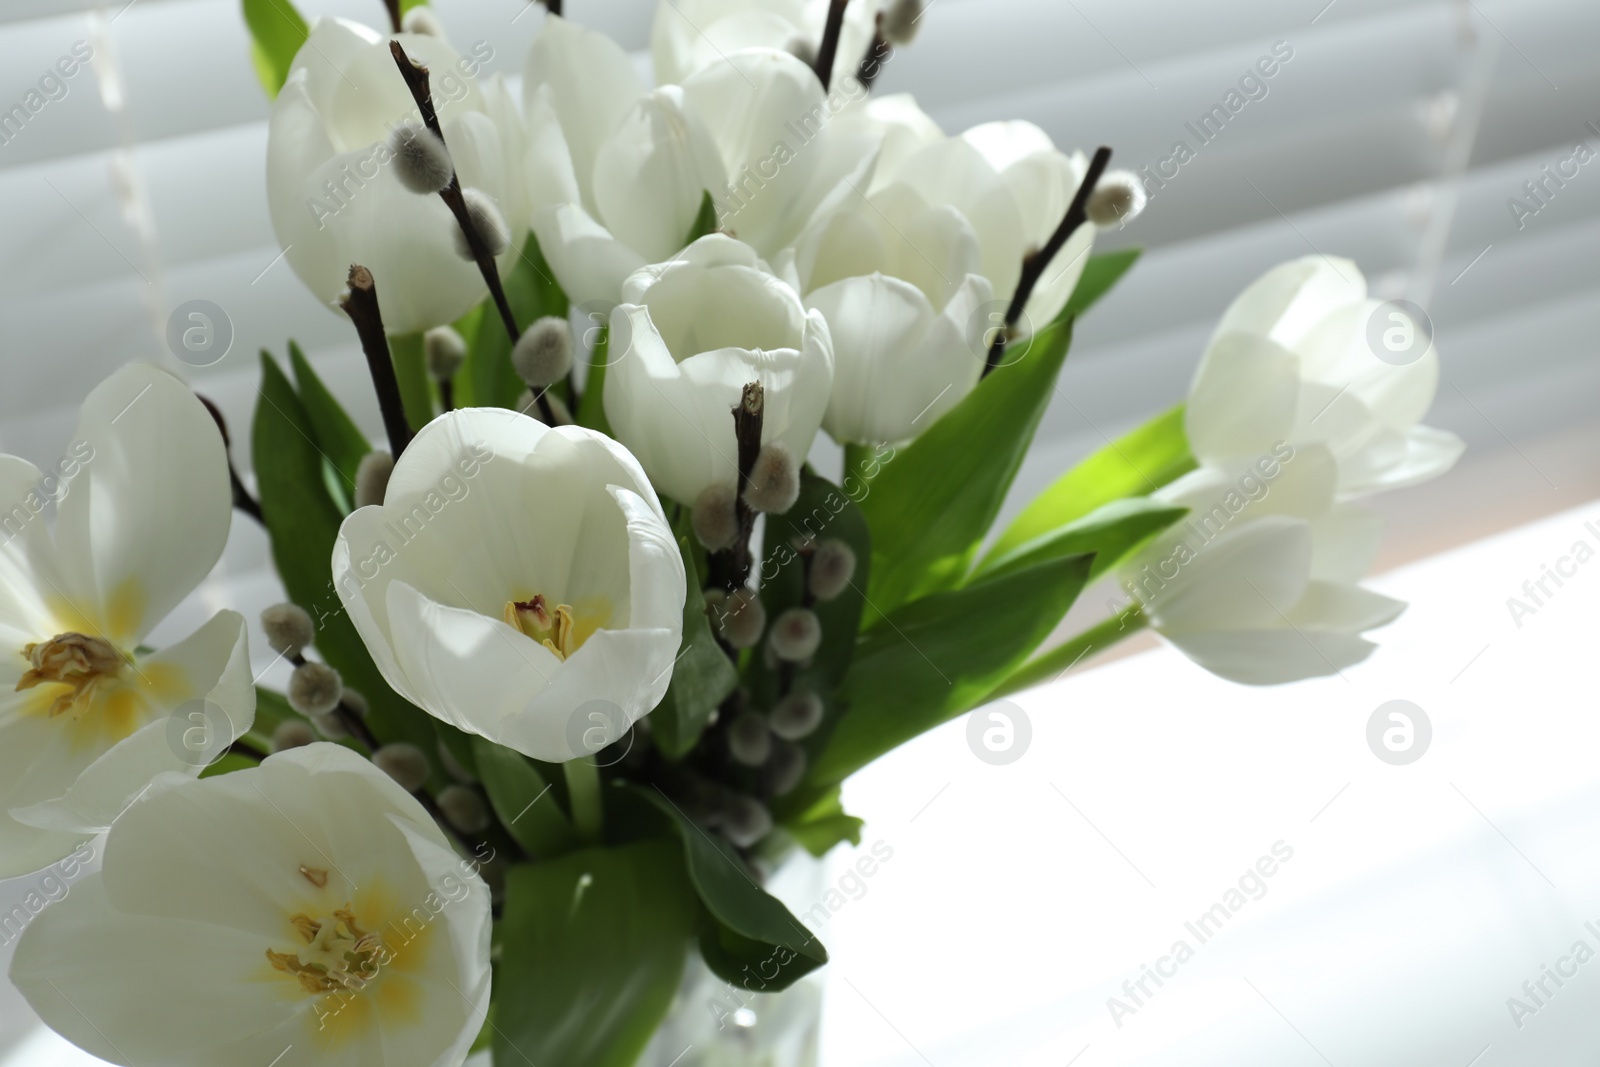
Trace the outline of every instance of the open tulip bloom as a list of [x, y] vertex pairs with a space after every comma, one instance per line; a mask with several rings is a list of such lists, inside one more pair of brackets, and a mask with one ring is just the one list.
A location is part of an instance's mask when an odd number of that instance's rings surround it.
[[[1057, 385], [1074, 324], [1137, 261], [1137, 250], [1093, 253], [1096, 234], [1131, 221], [1144, 201], [1107, 167], [1111, 149], [1068, 153], [1028, 122], [993, 122], [948, 136], [906, 96], [871, 96], [876, 67], [911, 36], [925, 5], [854, 0], [663, 0], [653, 32], [654, 89], [615, 41], [551, 13], [536, 33], [517, 100], [485, 69], [493, 45], [456, 51], [429, 10], [413, 4], [389, 33], [332, 18], [301, 26], [289, 0], [244, 0], [272, 110], [266, 165], [269, 211], [291, 266], [316, 298], [346, 313], [371, 373], [386, 439], [370, 441], [292, 341], [288, 370], [264, 351], [248, 475], [233, 467], [221, 420], [167, 371], [133, 364], [91, 390], [66, 458], [50, 473], [0, 456], [0, 638], [10, 649], [0, 720], [0, 877], [39, 871], [104, 832], [103, 866], [26, 924], [11, 977], [48, 1025], [113, 1063], [459, 1067], [471, 1049], [491, 1048], [496, 1064], [635, 1064], [696, 974], [749, 996], [781, 992], [828, 961], [822, 943], [761, 884], [796, 844], [819, 856], [862, 831], [839, 803], [845, 777], [923, 731], [1059, 673], [1147, 626], [1204, 669], [1241, 684], [1278, 684], [1355, 669], [1405, 605], [1361, 587], [1382, 532], [1359, 498], [1436, 477], [1456, 462], [1462, 442], [1421, 424], [1438, 384], [1439, 354], [1411, 317], [1370, 297], [1355, 263], [1316, 255], [1271, 268], [1231, 303], [1199, 359], [1187, 401], [1083, 460], [1004, 525], [999, 512]], [[150, 635], [219, 560], [235, 511], [264, 529], [285, 596], [260, 614], [265, 641], [292, 670], [284, 693], [253, 686], [243, 617], [229, 610], [161, 649]], [[1051, 636], [1094, 581], [1113, 601], [1106, 619], [1061, 642]]]

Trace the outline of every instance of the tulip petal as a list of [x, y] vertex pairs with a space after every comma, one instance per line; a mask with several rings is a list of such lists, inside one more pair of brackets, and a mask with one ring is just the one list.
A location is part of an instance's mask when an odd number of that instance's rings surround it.
[[624, 281], [645, 264], [644, 258], [615, 237], [576, 204], [566, 204], [534, 213], [533, 225], [541, 250], [570, 299], [575, 304], [595, 303], [609, 307], [617, 304]]
[[[25, 807], [14, 803], [9, 814], [17, 821], [46, 830], [83, 836], [105, 831], [158, 774], [169, 771], [198, 776], [205, 758], [219, 756], [253, 724], [256, 703], [244, 618], [235, 611], [220, 612], [188, 638], [139, 662], [137, 671], [153, 680], [159, 678], [165, 700], [147, 705], [145, 720], [134, 733], [112, 746], [63, 786], [63, 792]], [[182, 713], [186, 718], [175, 726], [170, 717]]]
[[[60, 593], [67, 602], [57, 612], [122, 648], [132, 648], [201, 581], [222, 554], [232, 516], [232, 495], [222, 437], [213, 418], [181, 380], [155, 366], [137, 363], [125, 366], [92, 390], [83, 405], [74, 441], [86, 442], [94, 454], [59, 507], [56, 537], [63, 569], [75, 581]], [[173, 536], [175, 517], [181, 521], [182, 536]]]
[[598, 152], [642, 95], [643, 87], [628, 55], [606, 34], [581, 28], [559, 16], [548, 16], [528, 55], [523, 84], [524, 102], [530, 105], [539, 88], [548, 86], [548, 103], [558, 118], [567, 143], [585, 210], [592, 214], [598, 213], [592, 186]]
[[1274, 445], [1289, 440], [1293, 428], [1300, 385], [1297, 359], [1292, 353], [1264, 337], [1231, 332], [1216, 338], [1209, 346], [1196, 372], [1185, 414], [1185, 427], [1192, 451], [1199, 459], [1223, 463], [1231, 459], [1269, 455]]
[[1292, 348], [1318, 323], [1329, 308], [1361, 300], [1367, 295], [1365, 278], [1352, 260], [1318, 255], [1307, 256], [1278, 265], [1264, 274], [1235, 299], [1224, 314], [1213, 337], [1219, 337], [1232, 331], [1266, 335], [1281, 345]]
[[1314, 548], [1311, 575], [1313, 579], [1349, 583], [1356, 582], [1368, 572], [1380, 548], [1383, 526], [1382, 517], [1354, 504], [1336, 504], [1325, 514], [1311, 520], [1314, 540]]
[[1203, 632], [1165, 636], [1189, 658], [1213, 674], [1232, 682], [1249, 685], [1275, 685], [1335, 674], [1366, 659], [1378, 646], [1353, 634], [1280, 629], [1231, 632]]
[[1313, 581], [1307, 585], [1305, 597], [1287, 614], [1291, 625], [1307, 630], [1329, 632], [1358, 633], [1384, 626], [1394, 621], [1407, 608], [1405, 602], [1384, 596], [1356, 585], [1339, 582]]
[[1159, 542], [1134, 565], [1158, 558], [1150, 567], [1161, 582], [1153, 588], [1140, 590], [1157, 629], [1167, 635], [1282, 626], [1285, 614], [1301, 600], [1307, 585], [1313, 550], [1311, 527], [1304, 521], [1270, 515], [1218, 533], [1196, 533], [1192, 522], [1183, 528], [1188, 554], [1175, 554], [1168, 541]]
[[[73, 480], [80, 472], [84, 449], [75, 446], [74, 455], [59, 464], [48, 483], [39, 468], [16, 456], [0, 455], [0, 515], [0, 609], [0, 647], [15, 648], [54, 634], [55, 619], [46, 601], [50, 587], [67, 588], [56, 557], [56, 549], [44, 516], [50, 501], [74, 491]], [[20, 677], [26, 664], [20, 660], [0, 659], [0, 691], [9, 691]]]

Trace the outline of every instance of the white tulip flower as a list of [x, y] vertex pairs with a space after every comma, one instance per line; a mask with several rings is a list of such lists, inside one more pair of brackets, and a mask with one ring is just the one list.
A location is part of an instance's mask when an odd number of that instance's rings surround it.
[[506, 409], [463, 409], [444, 414], [422, 429], [396, 462], [382, 504], [359, 508], [345, 519], [334, 547], [333, 584], [380, 671], [396, 692], [444, 721], [541, 760], [561, 762], [589, 754], [571, 726], [576, 712], [598, 700], [631, 723], [652, 710], [665, 694], [681, 641], [686, 578], [679, 550], [654, 490], [632, 455], [605, 435], [575, 426], [551, 427]]
[[[256, 706], [243, 617], [234, 611], [220, 612], [191, 636], [158, 652], [141, 650], [146, 635], [209, 573], [225, 546], [233, 508], [228, 467], [219, 427], [195, 395], [174, 376], [148, 364], [126, 366], [91, 391], [82, 408], [72, 448], [48, 476], [18, 456], [0, 456], [0, 731], [0, 878], [25, 874], [62, 859], [87, 837], [102, 831], [157, 774], [168, 770], [193, 773], [251, 727]], [[52, 499], [58, 505], [53, 533], [43, 513]]]
[[1327, 444], [1339, 462], [1338, 494], [1345, 499], [1432, 479], [1452, 467], [1465, 447], [1456, 435], [1418, 424], [1432, 402], [1439, 378], [1438, 353], [1425, 333], [1414, 334], [1417, 350], [1400, 358], [1381, 358], [1370, 340], [1375, 315], [1379, 332], [1389, 327], [1388, 306], [1367, 296], [1365, 277], [1350, 260], [1311, 255], [1276, 266], [1247, 288], [1226, 311], [1196, 372], [1186, 411], [1186, 428], [1193, 452], [1202, 462], [1212, 463], [1262, 451], [1274, 441]]
[[1334, 502], [1339, 469], [1332, 454], [1320, 443], [1296, 448], [1282, 442], [1253, 461], [1239, 461], [1224, 467], [1203, 466], [1152, 494], [1154, 499], [1190, 508], [1189, 515], [1120, 568], [1122, 587], [1141, 602], [1150, 624], [1197, 664], [1226, 679], [1245, 684], [1275, 684], [1332, 674], [1365, 659], [1376, 646], [1360, 634], [1393, 621], [1406, 605], [1357, 586], [1377, 551], [1381, 521], [1356, 506]]
[[[318, 298], [332, 307], [345, 289], [352, 262], [368, 267], [375, 279], [386, 329], [393, 334], [420, 332], [458, 319], [488, 292], [476, 265], [456, 254], [458, 222], [440, 197], [410, 191], [395, 169], [390, 137], [396, 127], [421, 125], [418, 109], [389, 49], [390, 38], [357, 23], [325, 16], [316, 22], [271, 110], [267, 153], [268, 202], [274, 230], [294, 271]], [[502, 274], [516, 264], [528, 226], [530, 202], [523, 177], [525, 137], [519, 112], [500, 78], [479, 79], [482, 57], [463, 58], [438, 36], [404, 33], [393, 36], [414, 60], [430, 68], [431, 91], [446, 142], [462, 186], [492, 197], [509, 228], [511, 243], [498, 260]]]
[[979, 381], [987, 351], [984, 309], [994, 295], [990, 281], [982, 275], [978, 239], [966, 217], [950, 205], [930, 206], [914, 189], [897, 183], [865, 197], [847, 197], [808, 228], [795, 248], [781, 255], [778, 268], [804, 296], [805, 307], [823, 314], [832, 337], [835, 364], [832, 394], [823, 425], [837, 442], [860, 444], [909, 441], [961, 401]]
[[365, 760], [341, 746], [321, 741], [268, 757], [260, 766], [196, 782], [166, 776], [110, 830], [101, 871], [85, 876], [23, 932], [11, 965], [11, 979], [48, 1026], [94, 1056], [126, 1067], [255, 1064], [283, 1067], [455, 1067], [463, 1061], [487, 1014], [490, 991], [491, 896], [472, 861], [460, 859], [420, 803]]
[[716, 233], [700, 239], [672, 261], [639, 270], [623, 284], [623, 302], [611, 314], [613, 358], [605, 379], [604, 406], [610, 425], [664, 495], [691, 506], [708, 486], [738, 487], [738, 452], [733, 414], [746, 384], [759, 381], [764, 388], [763, 443], [780, 440], [797, 459], [807, 455], [827, 408], [833, 380], [834, 355], [827, 325], [820, 312], [806, 310], [792, 288], [778, 278], [748, 245]]
[[[1020, 119], [977, 125], [954, 137], [946, 137], [909, 95], [899, 94], [875, 98], [843, 111], [835, 121], [834, 136], [844, 144], [870, 138], [880, 145], [870, 181], [858, 191], [869, 196], [901, 185], [916, 193], [927, 206], [951, 206], [969, 223], [978, 242], [980, 273], [989, 281], [996, 301], [1008, 302], [1016, 290], [1025, 257], [1042, 247], [1060, 224], [1088, 168], [1084, 153], [1063, 154], [1041, 128]], [[1086, 265], [1097, 229], [1086, 221], [1062, 247], [1032, 292], [1016, 329], [1019, 336], [1043, 329], [1062, 311]], [[820, 212], [812, 226], [827, 224]]]
[[[810, 62], [820, 47], [830, 3], [826, 0], [661, 0], [652, 29], [651, 50], [656, 76], [661, 83], [679, 82], [741, 49], [760, 47], [786, 50]], [[875, 17], [880, 6], [877, 0], [851, 0], [845, 11], [830, 86], [836, 86], [855, 76], [872, 42]]]
[[548, 16], [530, 52], [523, 85], [528, 134], [527, 185], [534, 202], [532, 225], [546, 259], [573, 302], [615, 305], [624, 279], [643, 266], [668, 259], [686, 244], [709, 192], [717, 213], [717, 225], [770, 257], [794, 239], [806, 221], [846, 179], [863, 180], [871, 161], [870, 137], [835, 135], [832, 116], [845, 102], [827, 100], [813, 71], [789, 53], [763, 47], [733, 52], [673, 83], [647, 92], [626, 53], [609, 36]]

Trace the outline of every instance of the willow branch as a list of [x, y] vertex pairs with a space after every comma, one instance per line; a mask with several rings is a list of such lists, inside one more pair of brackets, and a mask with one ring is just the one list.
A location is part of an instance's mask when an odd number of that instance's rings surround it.
[[384, 329], [373, 277], [368, 269], [359, 265], [352, 265], [348, 278], [349, 291], [340, 304], [354, 324], [367, 360], [389, 441], [392, 455], [397, 461], [412, 437], [412, 431], [406, 419], [398, 381]]

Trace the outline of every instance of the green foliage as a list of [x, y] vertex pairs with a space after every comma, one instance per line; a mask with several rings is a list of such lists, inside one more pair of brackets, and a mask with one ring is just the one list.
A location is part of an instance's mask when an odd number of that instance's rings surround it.
[[986, 557], [974, 574], [974, 579], [990, 577], [1063, 556], [1091, 553], [1095, 556], [1088, 576], [1092, 580], [1119, 563], [1144, 543], [1182, 518], [1187, 512], [1187, 508], [1165, 504], [1141, 497], [1113, 500], [1080, 519], [1021, 544], [1005, 552]]
[[309, 35], [308, 25], [290, 0], [242, 0], [243, 15], [252, 37], [252, 60], [262, 84], [269, 98], [276, 98], [287, 78], [293, 59]]
[[472, 737], [471, 748], [476, 769], [497, 818], [514, 840], [531, 856], [538, 859], [561, 854], [577, 843], [576, 833], [554, 796], [548, 796], [549, 786], [537, 768], [521, 754], [481, 737]]
[[1091, 255], [1061, 317], [1077, 317], [1087, 310], [1115, 285], [1140, 257], [1142, 251], [1139, 247]]
[[[526, 387], [510, 364], [511, 342], [500, 316], [490, 298], [480, 308], [457, 324], [468, 344], [468, 355], [455, 380], [459, 397], [458, 406], [495, 406], [513, 408]], [[546, 316], [568, 317], [568, 299], [556, 281], [540, 250], [536, 236], [530, 233], [514, 268], [502, 276], [504, 291], [519, 329], [524, 329], [536, 319]]]
[[336, 475], [334, 482], [344, 503], [352, 501], [357, 469], [362, 459], [372, 448], [340, 404], [319, 378], [296, 342], [291, 340], [288, 347], [296, 387], [317, 442], [324, 452]]
[[868, 600], [876, 615], [884, 615], [919, 597], [961, 584], [979, 544], [997, 515], [1048, 404], [1071, 338], [1071, 320], [1060, 320], [1033, 338], [1024, 355], [989, 374], [961, 403], [883, 465], [861, 505], [872, 530], [874, 557]]
[[[271, 356], [263, 351], [259, 399], [254, 418], [252, 444], [260, 503], [271, 542], [273, 560], [290, 600], [309, 611], [316, 625], [315, 651], [340, 673], [346, 686], [364, 694], [371, 708], [368, 723], [382, 741], [406, 740], [431, 753], [437, 740], [431, 717], [396, 694], [383, 680], [332, 586], [331, 554], [344, 513], [329, 492], [322, 476], [330, 444], [321, 441], [303, 400]], [[442, 771], [435, 764], [430, 780], [433, 788], [443, 783]]]
[[731, 661], [714, 638], [701, 594], [701, 584], [695, 564], [695, 555], [688, 537], [680, 536], [679, 543], [687, 578], [687, 593], [683, 619], [683, 641], [666, 695], [660, 705], [651, 713], [650, 722], [656, 743], [668, 759], [679, 760], [694, 747], [712, 714], [739, 681]]
[[795, 842], [819, 859], [841, 841], [848, 841], [853, 845], [859, 845], [864, 821], [843, 811], [839, 789], [835, 786], [799, 815], [785, 822], [784, 827]]
[[1069, 609], [1089, 577], [1092, 556], [1068, 556], [1025, 567], [959, 589], [931, 595], [896, 610], [879, 626], [864, 635], [841, 694], [850, 709], [840, 721], [809, 779], [814, 783], [832, 784], [911, 738], [976, 706], [1038, 647]]
[[509, 1065], [528, 1063], [569, 1067], [631, 1067], [659, 1024], [678, 989], [698, 911], [678, 847], [671, 840], [655, 839], [616, 848], [585, 849], [548, 862], [513, 867], [508, 874], [505, 907], [496, 932], [501, 954], [495, 977], [496, 998], [494, 1062]]
[[1134, 496], [1144, 496], [1196, 468], [1184, 430], [1184, 410], [1181, 404], [1096, 451], [1040, 494], [1003, 532], [989, 552], [986, 567], [1025, 544], [1068, 525], [1111, 502]]
[[614, 436], [604, 409], [604, 387], [610, 359], [609, 329], [608, 322], [599, 311], [588, 311], [587, 316], [589, 323], [579, 341], [582, 348], [590, 352], [588, 373], [575, 417], [579, 425], [596, 430], [609, 436]]
[[690, 879], [712, 922], [702, 926], [701, 949], [714, 973], [741, 987], [754, 973], [767, 983], [756, 991], [778, 992], [827, 962], [827, 953], [819, 940], [796, 919], [782, 903], [759, 886], [740, 856], [725, 839], [707, 833], [666, 796], [653, 787], [637, 787], [633, 790], [668, 815], [680, 835]]
[[711, 193], [708, 189], [704, 193], [697, 216], [691, 226], [684, 243], [685, 247], [718, 229], [718, 218], [713, 198]]

